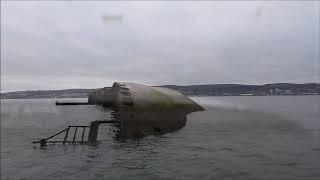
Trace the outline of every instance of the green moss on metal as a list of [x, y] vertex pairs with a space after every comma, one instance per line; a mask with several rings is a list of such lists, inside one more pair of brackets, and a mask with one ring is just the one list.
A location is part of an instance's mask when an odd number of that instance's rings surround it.
[[150, 108], [153, 109], [168, 110], [176, 108], [177, 105], [173, 99], [173, 98], [166, 94], [156, 90], [152, 90], [152, 92], [147, 94], [148, 98], [152, 99], [151, 100]]

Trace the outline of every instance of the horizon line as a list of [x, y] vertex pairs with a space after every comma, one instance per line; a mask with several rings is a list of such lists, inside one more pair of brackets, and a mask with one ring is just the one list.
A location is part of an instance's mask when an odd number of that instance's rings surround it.
[[[158, 85], [149, 85], [153, 87], [170, 86], [195, 86], [212, 85], [239, 85], [256, 86], [261, 86], [275, 84], [293, 84], [298, 85], [309, 84], [313, 84], [320, 85], [320, 83], [313, 82], [305, 83], [297, 83], [277, 82], [279, 83], [275, 83], [257, 84], [243, 84], [231, 83], [227, 83], [209, 84], [199, 84], [181, 85], [172, 84]], [[82, 90], [99, 89], [103, 88], [105, 87], [101, 87], [99, 88], [75, 88], [57, 89], [42, 89], [34, 90], [22, 90], [10, 91], [6, 91], [2, 92], [0, 89], [0, 92], [1, 94], [6, 93], [20, 92], [35, 91], [55, 91], [72, 90], [77, 90], [84, 89]], [[113, 87], [111, 86], [104, 86], [107, 87]]]

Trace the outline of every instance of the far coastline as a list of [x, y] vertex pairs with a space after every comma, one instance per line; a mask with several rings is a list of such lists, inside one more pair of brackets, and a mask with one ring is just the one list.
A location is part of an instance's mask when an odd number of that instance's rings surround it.
[[[316, 95], [320, 95], [320, 84], [318, 83], [292, 84], [294, 83], [272, 83], [274, 84], [255, 85], [233, 84], [215, 84], [193, 85], [179, 86], [181, 85], [164, 85], [159, 87], [164, 87], [174, 89], [187, 96], [295, 96]], [[27, 91], [23, 91], [7, 92], [1, 93], [1, 99], [33, 99], [68, 98], [87, 98], [89, 94], [100, 89], [68, 89], [64, 90], [49, 90]]]

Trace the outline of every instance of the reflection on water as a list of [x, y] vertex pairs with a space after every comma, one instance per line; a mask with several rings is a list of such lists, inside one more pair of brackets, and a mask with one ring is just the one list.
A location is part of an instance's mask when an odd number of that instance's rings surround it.
[[136, 138], [140, 138], [149, 135], [159, 135], [175, 131], [180, 129], [186, 125], [187, 118], [186, 117], [189, 112], [184, 111], [180, 110], [166, 111], [133, 111], [121, 110], [120, 115], [120, 119], [121, 123], [119, 128], [120, 136], [123, 138], [129, 138], [131, 137]]
[[[46, 100], [9, 100], [1, 101], [1, 179], [7, 179], [62, 179], [67, 178], [72, 179], [316, 179], [320, 177], [319, 167], [320, 145], [320, 129], [314, 117], [319, 116], [312, 108], [318, 105], [320, 101], [319, 96], [315, 96], [310, 99], [306, 98], [296, 97], [277, 99], [262, 99], [258, 97], [250, 97], [240, 100], [236, 97], [219, 98], [205, 97], [193, 99], [199, 102], [205, 101], [209, 104], [218, 101], [236, 105], [240, 104], [246, 109], [242, 109], [214, 106], [205, 111], [192, 113], [187, 115], [186, 125], [179, 129], [170, 133], [150, 135], [139, 138], [118, 138], [117, 127], [106, 124], [101, 125], [98, 136], [99, 142], [96, 146], [76, 145], [59, 145], [49, 146], [44, 150], [40, 150], [38, 145], [34, 147], [31, 143], [35, 137], [50, 135], [70, 124], [88, 124], [94, 120], [110, 119], [112, 115], [110, 110], [95, 106], [55, 106], [54, 101]], [[264, 112], [259, 111], [263, 106]]]

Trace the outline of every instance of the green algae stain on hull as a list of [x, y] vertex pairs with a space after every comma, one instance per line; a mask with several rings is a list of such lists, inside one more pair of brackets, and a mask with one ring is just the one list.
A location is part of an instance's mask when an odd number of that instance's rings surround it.
[[129, 105], [131, 109], [140, 110], [165, 111], [168, 110], [177, 110], [177, 109], [189, 111], [191, 112], [204, 110], [203, 108], [192, 100], [178, 92], [174, 90], [166, 88], [160, 87], [150, 87], [145, 85], [133, 83], [121, 83], [115, 82], [112, 88], [104, 88], [100, 90], [89, 95], [89, 103], [101, 105], [106, 106], [110, 106], [119, 109], [124, 106]]

